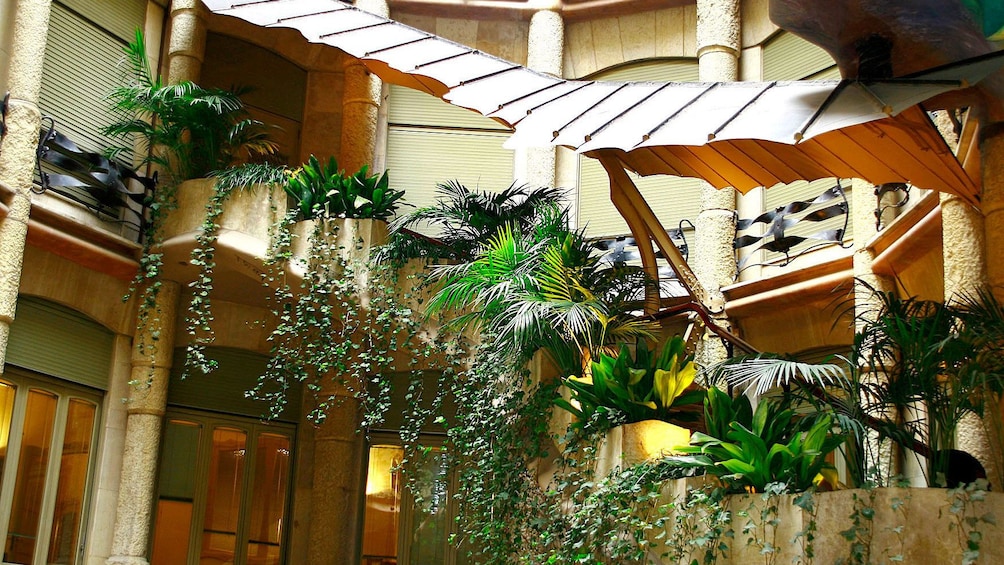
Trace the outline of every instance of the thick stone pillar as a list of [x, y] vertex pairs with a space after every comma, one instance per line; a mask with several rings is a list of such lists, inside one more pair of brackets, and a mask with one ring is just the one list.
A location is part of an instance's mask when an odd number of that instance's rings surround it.
[[8, 88], [10, 93], [9, 110], [6, 120], [7, 130], [0, 147], [0, 183], [13, 194], [8, 202], [9, 212], [0, 222], [0, 371], [2, 371], [11, 324], [15, 315], [31, 202], [31, 188], [41, 117], [38, 102], [42, 81], [42, 70], [51, 4], [50, 0], [23, 0], [15, 4], [13, 37], [8, 78]]
[[[855, 247], [853, 257], [853, 269], [855, 280], [853, 292], [855, 324], [855, 333], [864, 323], [864, 317], [874, 312], [878, 305], [876, 298], [871, 290], [857, 281], [861, 281], [879, 291], [889, 291], [895, 288], [894, 281], [874, 273], [872, 267], [875, 256], [874, 251], [865, 245], [877, 234], [875, 214], [877, 204], [874, 185], [860, 179], [854, 179], [852, 183], [851, 196], [851, 209]], [[900, 453], [894, 452], [892, 442], [885, 441], [878, 445], [878, 454], [868, 454], [869, 460], [878, 460], [883, 467], [883, 475], [888, 476], [901, 473], [914, 484], [921, 486], [925, 485], [921, 463], [914, 457], [902, 458]], [[878, 436], [872, 432], [871, 438], [874, 444], [878, 443]]]
[[[563, 72], [564, 30], [564, 21], [558, 10], [561, 3], [555, 2], [552, 6], [543, 7], [531, 16], [528, 33], [527, 68], [561, 77]], [[523, 163], [518, 164], [517, 178], [535, 186], [555, 186], [556, 148], [550, 147], [532, 147], [520, 151], [517, 158]]]
[[310, 155], [314, 155], [324, 163], [330, 155], [339, 156], [340, 141], [342, 126], [342, 107], [340, 94], [343, 92], [344, 76], [343, 72], [310, 69], [307, 75], [307, 88], [304, 113], [304, 121], [301, 134], [299, 162], [306, 162]]
[[[705, 183], [701, 192], [701, 210], [695, 223], [696, 230], [692, 264], [696, 275], [708, 292], [710, 308], [717, 323], [728, 329], [729, 325], [724, 313], [724, 297], [721, 291], [723, 287], [734, 282], [737, 268], [733, 243], [735, 237], [736, 207], [736, 194], [733, 188], [717, 189]], [[699, 60], [699, 76], [701, 81], [738, 81], [738, 64], [740, 41], [740, 12], [738, 0], [697, 0], [697, 52]], [[701, 364], [708, 365], [724, 359], [727, 355], [724, 346], [709, 332], [705, 336], [697, 357]]]
[[[1004, 149], [1004, 122], [995, 122], [980, 127], [980, 146], [982, 186], [982, 218], [978, 218], [971, 209], [965, 208], [968, 229], [970, 233], [960, 234], [960, 240], [964, 237], [972, 237], [971, 245], [983, 248], [973, 251], [974, 256], [970, 263], [962, 263], [973, 284], [980, 283], [989, 288], [998, 301], [1004, 301], [1004, 232]], [[1001, 438], [1004, 432], [1001, 428], [1001, 407], [988, 406], [988, 414], [995, 409], [998, 413], [986, 418], [981, 428], [976, 421], [964, 421], [957, 435], [958, 447], [976, 456], [986, 468], [989, 479], [994, 486], [1004, 484], [1004, 462], [1001, 451]], [[946, 297], [948, 286], [948, 268], [946, 259]], [[985, 270], [976, 270], [980, 259]], [[947, 225], [943, 229], [947, 239], [949, 229]], [[983, 239], [979, 237], [979, 228], [983, 229]], [[964, 277], [960, 272], [957, 277]]]
[[[381, 100], [382, 81], [368, 70], [359, 59], [347, 58], [344, 70], [344, 86], [339, 165], [348, 173], [353, 173], [363, 166], [373, 162], [378, 134], [378, 112]], [[357, 0], [356, 7], [369, 12], [383, 16], [389, 16], [389, 8], [386, 0]]]
[[314, 465], [310, 512], [308, 563], [312, 565], [340, 565], [346, 563], [358, 563], [361, 557], [361, 539], [363, 522], [365, 441], [363, 435], [357, 432], [361, 416], [359, 402], [349, 394], [339, 394], [335, 391], [327, 390], [322, 395], [334, 393], [339, 397], [322, 424], [314, 429]]
[[173, 0], [171, 4], [170, 19], [170, 38], [168, 50], [168, 63], [167, 80], [171, 85], [186, 81], [199, 82], [206, 44], [206, 24], [207, 12], [201, 0]]
[[985, 234], [985, 259], [987, 282], [994, 295], [1000, 300], [1004, 300], [1004, 225], [1004, 121], [981, 127], [980, 134], [980, 148], [982, 173], [982, 206]]
[[106, 563], [110, 565], [146, 565], [154, 499], [156, 495], [156, 477], [162, 425], [165, 411], [169, 377], [174, 348], [175, 324], [180, 287], [176, 282], [164, 281], [156, 295], [155, 304], [149, 309], [146, 319], [134, 338], [132, 361], [132, 386], [127, 403], [127, 417], [122, 467], [111, 556]]

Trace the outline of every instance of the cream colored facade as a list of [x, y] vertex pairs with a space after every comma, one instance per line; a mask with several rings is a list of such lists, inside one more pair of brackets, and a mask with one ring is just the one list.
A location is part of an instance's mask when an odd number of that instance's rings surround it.
[[[108, 336], [106, 374], [96, 376], [101, 385], [78, 387], [96, 401], [96, 418], [73, 562], [88, 564], [146, 565], [154, 544], [166, 421], [217, 416], [209, 407], [171, 403], [173, 349], [184, 344], [185, 289], [196, 271], [185, 263], [202, 219], [206, 187], [184, 185], [166, 235], [165, 285], [158, 298], [157, 315], [137, 330], [137, 300], [122, 301], [138, 263], [139, 246], [92, 213], [54, 193], [32, 193], [43, 59], [50, 16], [62, 0], [0, 0], [0, 92], [12, 93], [6, 133], [0, 146], [0, 360], [5, 358], [9, 333], [18, 334], [19, 303], [53, 304], [63, 316], [77, 315]], [[762, 189], [740, 197], [710, 188], [691, 197], [703, 199], [691, 259], [705, 285], [714, 291], [722, 320], [758, 349], [791, 353], [838, 350], [851, 342], [853, 328], [832, 325], [834, 306], [851, 293], [854, 276], [891, 289], [897, 279], [905, 293], [940, 299], [989, 281], [996, 293], [1004, 292], [1003, 224], [995, 219], [1004, 208], [1004, 145], [1000, 124], [990, 124], [960, 143], [961, 150], [982, 156], [984, 209], [977, 212], [956, 199], [927, 194], [878, 233], [875, 228], [873, 188], [854, 180], [851, 207], [854, 239], [801, 256], [790, 265], [753, 267], [736, 276], [734, 217], [752, 217], [764, 209]], [[781, 33], [768, 19], [767, 0], [707, 0], [668, 2], [622, 2], [612, 9], [589, 8], [588, 3], [528, 2], [520, 8], [481, 3], [360, 0], [360, 7], [547, 73], [574, 79], [649, 60], [691, 61], [705, 80], [761, 80], [766, 46]], [[292, 111], [266, 101], [253, 110], [284, 124], [284, 150], [294, 166], [312, 154], [337, 156], [345, 169], [395, 160], [394, 124], [388, 122], [387, 89], [360, 64], [335, 50], [310, 44], [290, 30], [267, 29], [208, 13], [198, 0], [148, 1], [144, 26], [152, 59], [171, 81], [196, 80], [209, 84], [249, 68], [208, 48], [223, 39], [274, 57], [255, 59], [258, 73], [289, 72], [303, 82], [273, 84], [263, 97], [300, 100]], [[317, 429], [301, 414], [287, 422], [292, 456], [280, 548], [283, 564], [360, 564], [367, 446], [351, 402], [338, 409]], [[281, 202], [283, 195], [258, 196], [229, 204], [219, 243], [215, 306], [216, 345], [260, 356], [268, 355], [267, 330], [253, 322], [267, 319], [268, 309], [255, 266], [267, 245], [270, 202]], [[579, 180], [579, 157], [560, 149], [517, 152], [512, 158], [514, 181], [574, 188]], [[77, 386], [62, 373], [32, 370], [30, 351], [8, 361], [2, 380], [20, 389], [57, 390]], [[980, 442], [966, 436], [959, 442], [980, 453]], [[41, 529], [52, 525], [52, 510], [41, 513]], [[460, 156], [444, 156], [442, 181], [449, 179], [448, 162]], [[38, 353], [64, 344], [38, 342]], [[13, 469], [2, 469], [4, 484], [13, 481]], [[391, 170], [391, 178], [408, 176], [409, 170]], [[255, 418], [240, 414], [249, 429]], [[997, 462], [984, 461], [997, 474]]]

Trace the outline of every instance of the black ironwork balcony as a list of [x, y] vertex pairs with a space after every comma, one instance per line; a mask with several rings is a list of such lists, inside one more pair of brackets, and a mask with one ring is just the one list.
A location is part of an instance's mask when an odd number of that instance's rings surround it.
[[38, 184], [33, 190], [39, 194], [50, 190], [79, 204], [92, 211], [103, 221], [128, 225], [138, 240], [144, 230], [147, 206], [156, 184], [156, 175], [152, 178], [141, 176], [127, 166], [108, 159], [100, 154], [82, 150], [71, 140], [54, 129], [50, 120], [50, 127], [41, 129], [37, 154]]

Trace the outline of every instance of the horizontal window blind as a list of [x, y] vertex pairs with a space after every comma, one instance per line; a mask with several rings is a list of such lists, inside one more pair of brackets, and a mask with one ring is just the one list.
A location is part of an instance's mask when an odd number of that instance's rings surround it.
[[700, 80], [697, 59], [679, 59], [665, 60], [655, 59], [644, 61], [636, 62], [600, 71], [590, 76], [590, 80], [599, 80], [633, 82], [694, 82]]
[[[578, 190], [579, 197], [578, 216], [578, 225], [586, 227], [586, 233], [591, 237], [603, 237], [627, 234], [629, 230], [626, 223], [611, 203], [609, 193], [609, 182], [606, 172], [596, 159], [579, 156]], [[644, 177], [628, 173], [665, 228], [676, 228], [682, 219], [695, 220], [700, 207], [699, 188], [702, 182], [696, 179], [673, 177], [664, 175]], [[602, 71], [590, 77], [596, 80], [625, 81], [682, 82], [698, 80], [698, 63], [693, 59], [643, 61]]]
[[835, 63], [828, 53], [821, 48], [793, 34], [782, 31], [769, 40], [763, 47], [762, 60], [762, 76], [764, 81], [785, 80], [801, 80], [812, 76], [821, 71], [834, 67]]
[[6, 356], [7, 363], [61, 379], [103, 390], [108, 390], [114, 334], [103, 326], [80, 313], [60, 305], [34, 297], [19, 296], [15, 320], [12, 325]]
[[[610, 201], [609, 182], [606, 172], [597, 160], [580, 156], [579, 185], [579, 225], [586, 227], [586, 234], [591, 237], [603, 237], [629, 234], [628, 226]], [[694, 222], [700, 210], [700, 189], [702, 180], [661, 175], [644, 177], [628, 172], [631, 178], [663, 226], [668, 229], [676, 228], [684, 218]]]
[[[231, 348], [207, 347], [206, 356], [219, 362], [217, 370], [207, 375], [194, 371], [182, 380], [186, 351], [183, 346], [175, 350], [168, 391], [168, 403], [172, 405], [240, 415], [257, 418], [266, 414], [268, 406], [266, 402], [246, 398], [245, 392], [252, 389], [265, 370], [269, 357], [253, 352]], [[282, 421], [297, 422], [300, 415], [302, 388], [301, 383], [292, 383], [287, 393], [287, 405], [278, 419]]]
[[[391, 85], [389, 98], [388, 131], [386, 165], [391, 184], [394, 188], [406, 190], [405, 199], [408, 204], [419, 207], [435, 204], [436, 185], [454, 179], [471, 189], [501, 191], [513, 183], [514, 152], [502, 147], [511, 133], [501, 125], [474, 112], [455, 107], [426, 93]], [[400, 211], [406, 213], [412, 209], [406, 207]]]
[[[118, 2], [110, 3], [115, 9], [103, 10], [105, 2], [80, 2], [82, 10], [95, 18], [87, 18], [59, 3], [52, 3], [48, 36], [43, 66], [43, 78], [39, 105], [44, 115], [55, 118], [57, 131], [61, 131], [85, 150], [99, 153], [111, 145], [129, 145], [121, 140], [113, 140], [101, 134], [100, 130], [117, 119], [109, 107], [107, 96], [114, 87], [122, 83], [125, 69], [122, 63], [124, 57], [123, 48], [137, 27], [142, 27], [146, 2]], [[124, 6], [141, 5], [144, 10], [124, 10]], [[121, 155], [120, 161], [131, 162], [132, 154]]]
[[456, 129], [488, 129], [508, 131], [503, 125], [476, 112], [455, 106], [431, 95], [412, 89], [391, 84], [389, 91], [388, 104], [388, 120], [390, 124], [444, 127]]
[[83, 17], [95, 23], [111, 34], [126, 42], [130, 42], [135, 38], [136, 30], [144, 28], [147, 5], [146, 0], [57, 0], [53, 5], [61, 4]]

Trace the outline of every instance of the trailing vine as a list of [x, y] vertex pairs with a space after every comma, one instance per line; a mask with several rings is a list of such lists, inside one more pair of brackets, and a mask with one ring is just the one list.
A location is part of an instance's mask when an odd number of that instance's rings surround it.
[[183, 375], [187, 376], [193, 368], [207, 375], [218, 367], [218, 362], [206, 357], [206, 347], [216, 339], [212, 326], [213, 319], [211, 308], [211, 293], [213, 289], [213, 277], [215, 266], [215, 246], [218, 238], [220, 226], [218, 221], [224, 210], [224, 205], [234, 188], [216, 182], [205, 208], [206, 212], [202, 226], [196, 236], [196, 244], [191, 253], [189, 263], [199, 268], [199, 273], [188, 285], [192, 295], [185, 317], [186, 331], [190, 338], [186, 351], [186, 357]]

